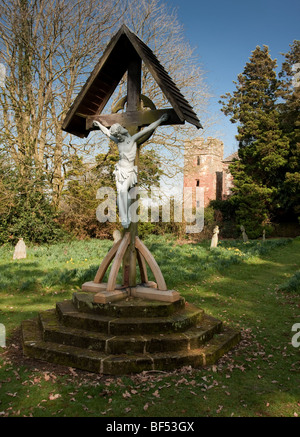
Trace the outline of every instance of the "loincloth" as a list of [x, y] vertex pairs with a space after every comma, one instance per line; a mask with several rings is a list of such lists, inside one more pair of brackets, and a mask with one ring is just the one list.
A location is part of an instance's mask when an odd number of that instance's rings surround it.
[[128, 166], [128, 168], [121, 166], [118, 163], [115, 165], [115, 169], [113, 173], [115, 175], [116, 181], [121, 184], [122, 184], [129, 179], [129, 188], [133, 187], [137, 182], [137, 166]]

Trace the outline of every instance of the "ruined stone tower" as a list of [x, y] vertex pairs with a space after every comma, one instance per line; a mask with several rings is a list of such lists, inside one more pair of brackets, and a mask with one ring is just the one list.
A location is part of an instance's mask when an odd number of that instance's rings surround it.
[[233, 159], [237, 158], [237, 152], [223, 160], [223, 155], [224, 149], [223, 142], [217, 139], [210, 137], [206, 139], [202, 138], [198, 138], [192, 141], [187, 141], [185, 144], [184, 181], [184, 187], [200, 187], [204, 189], [204, 207], [208, 206], [210, 200], [224, 200], [231, 194], [232, 178], [228, 168]]

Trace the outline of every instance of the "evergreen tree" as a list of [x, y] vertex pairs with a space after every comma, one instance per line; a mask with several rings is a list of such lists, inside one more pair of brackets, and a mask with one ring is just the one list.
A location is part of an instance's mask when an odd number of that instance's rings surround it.
[[51, 200], [44, 192], [44, 182], [40, 178], [36, 178], [30, 181], [22, 175], [14, 168], [0, 154], [0, 245], [9, 242], [16, 244], [19, 238], [23, 237], [26, 243], [50, 243], [62, 240], [67, 237], [66, 233], [61, 227], [58, 222], [59, 215], [53, 207]]
[[233, 123], [238, 123], [238, 132], [237, 139], [239, 143], [239, 159], [230, 166], [234, 179], [233, 195], [231, 201], [235, 205], [238, 224], [244, 224], [250, 237], [256, 237], [261, 234], [261, 230], [275, 217], [282, 206], [280, 202], [281, 188], [285, 175], [289, 151], [289, 140], [282, 130], [280, 120], [280, 114], [277, 107], [277, 101], [280, 83], [275, 74], [276, 60], [272, 60], [267, 45], [262, 48], [257, 46], [245, 67], [243, 73], [239, 75], [233, 95], [229, 93], [221, 97], [226, 101], [220, 101], [223, 105], [222, 110], [225, 115], [230, 115]]
[[289, 52], [285, 54], [285, 61], [283, 62], [281, 71], [279, 75], [282, 80], [281, 85], [280, 92], [283, 102], [279, 104], [282, 128], [285, 134], [289, 139], [290, 147], [288, 159], [288, 164], [281, 196], [285, 199], [286, 209], [287, 213], [295, 212], [300, 222], [300, 41], [296, 39], [293, 43]]

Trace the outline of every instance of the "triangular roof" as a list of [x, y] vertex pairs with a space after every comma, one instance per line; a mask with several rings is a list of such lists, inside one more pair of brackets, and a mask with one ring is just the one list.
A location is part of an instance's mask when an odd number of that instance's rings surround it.
[[100, 114], [124, 75], [128, 68], [129, 63], [133, 56], [137, 53], [169, 101], [177, 115], [178, 122], [182, 124], [186, 121], [194, 125], [198, 128], [202, 128], [201, 124], [195, 112], [149, 47], [124, 25], [123, 25], [111, 40], [102, 56], [88, 79], [76, 98], [69, 110], [61, 127], [65, 131], [81, 137], [88, 137], [89, 131], [86, 127], [86, 118], [92, 116]]

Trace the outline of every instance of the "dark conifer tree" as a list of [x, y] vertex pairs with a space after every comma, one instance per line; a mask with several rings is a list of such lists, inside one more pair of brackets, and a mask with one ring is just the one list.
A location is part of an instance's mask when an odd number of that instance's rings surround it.
[[300, 223], [300, 41], [296, 39], [293, 43], [289, 52], [285, 54], [285, 61], [283, 62], [281, 72], [278, 74], [282, 81], [281, 83], [280, 94], [282, 101], [278, 106], [280, 111], [282, 129], [289, 140], [290, 148], [288, 158], [287, 169], [282, 190], [282, 197], [286, 213], [289, 214], [295, 213], [298, 217]]
[[237, 223], [245, 226], [250, 237], [254, 238], [260, 235], [262, 228], [268, 226], [277, 214], [281, 207], [280, 201], [281, 189], [285, 175], [289, 152], [289, 139], [282, 130], [279, 111], [277, 105], [280, 83], [276, 76], [276, 60], [272, 60], [267, 46], [262, 47], [257, 46], [245, 67], [243, 73], [239, 75], [235, 90], [232, 95], [228, 93], [222, 97], [222, 110], [226, 115], [230, 115], [232, 123], [238, 123], [238, 132], [237, 139], [239, 143], [239, 160], [233, 163], [231, 167], [235, 185], [233, 189], [234, 194], [231, 199], [236, 208]]

